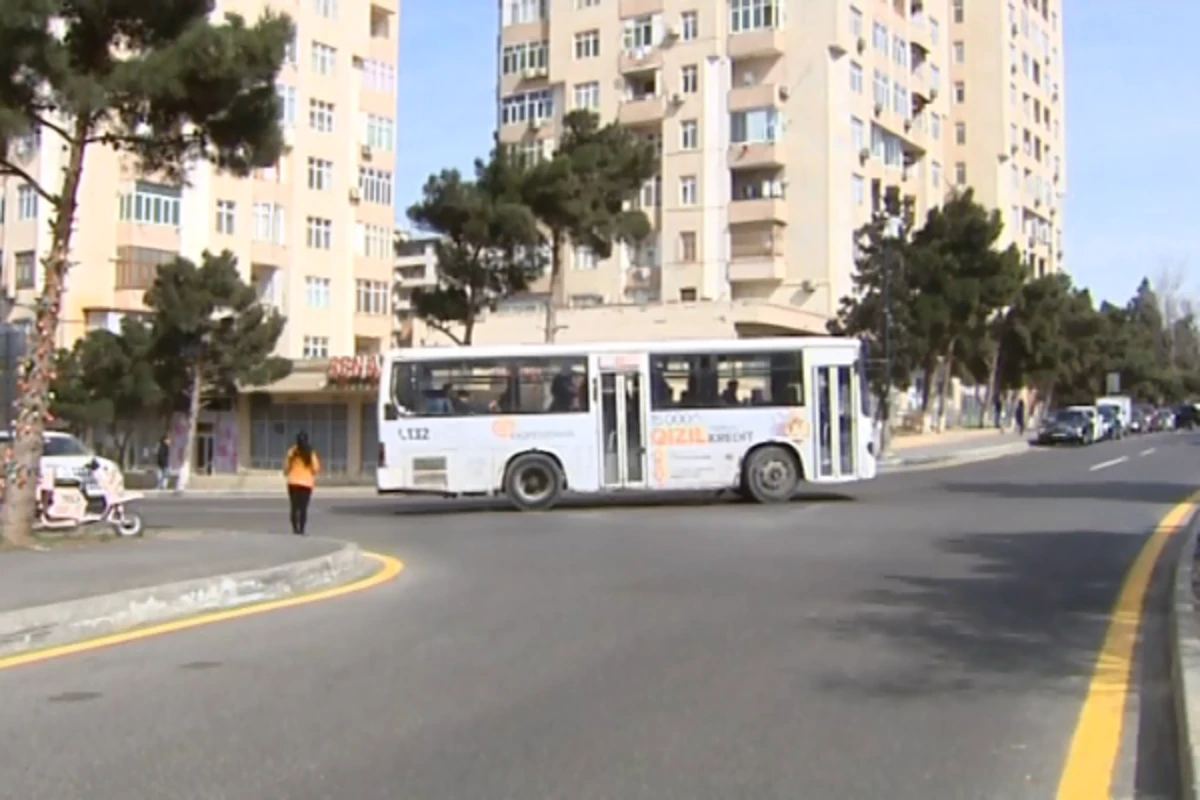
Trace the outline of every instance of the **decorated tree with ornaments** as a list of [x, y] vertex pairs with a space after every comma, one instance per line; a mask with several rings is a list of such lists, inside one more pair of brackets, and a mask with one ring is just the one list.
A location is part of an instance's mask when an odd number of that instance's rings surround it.
[[[185, 182], [189, 165], [202, 160], [241, 176], [276, 163], [283, 147], [276, 79], [295, 31], [289, 19], [269, 12], [252, 25], [234, 14], [216, 21], [213, 0], [1, 0], [0, 5], [0, 176], [14, 177], [30, 187], [50, 216], [50, 244], [42, 259], [43, 277], [29, 356], [22, 365], [12, 449], [5, 453], [4, 500], [0, 521], [4, 541], [17, 547], [30, 544], [35, 511], [36, 478], [54, 374], [55, 348], [62, 296], [70, 265], [72, 239], [88, 158], [99, 149], [114, 151], [135, 168], [162, 181]], [[60, 169], [35, 169], [31, 155], [36, 147]]]

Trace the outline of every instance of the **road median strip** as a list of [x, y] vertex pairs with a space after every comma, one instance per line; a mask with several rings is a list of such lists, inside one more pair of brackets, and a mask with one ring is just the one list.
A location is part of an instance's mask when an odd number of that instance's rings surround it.
[[358, 546], [350, 543], [330, 543], [336, 548], [327, 554], [264, 567], [137, 588], [0, 612], [0, 668], [39, 659], [39, 655], [75, 644], [86, 650], [90, 643], [128, 633], [129, 640], [148, 628], [195, 619], [200, 623], [221, 612], [236, 613], [308, 600], [357, 588], [381, 573], [388, 573], [383, 580], [393, 577], [402, 568], [396, 560], [362, 552]]

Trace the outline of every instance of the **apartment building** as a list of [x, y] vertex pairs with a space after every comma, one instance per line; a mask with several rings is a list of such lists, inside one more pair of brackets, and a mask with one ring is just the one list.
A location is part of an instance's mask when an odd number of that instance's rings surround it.
[[[144, 311], [142, 300], [158, 266], [181, 255], [197, 260], [204, 250], [235, 252], [244, 278], [257, 288], [261, 301], [279, 308], [289, 319], [278, 353], [297, 361], [295, 373], [283, 381], [204, 413], [195, 468], [201, 473], [276, 468], [291, 437], [300, 429], [308, 430], [329, 469], [354, 471], [374, 459], [373, 435], [364, 433], [364, 419], [373, 431], [373, 400], [352, 381], [327, 379], [329, 360], [380, 351], [392, 337], [395, 125], [398, 48], [398, 0], [298, 0], [286, 7], [298, 29], [279, 80], [287, 147], [278, 164], [241, 180], [199, 164], [191, 168], [182, 187], [137, 172], [129, 162], [100, 147], [88, 151], [59, 341], [65, 347], [92, 329], [117, 329], [123, 315]], [[13, 322], [30, 321], [42, 281], [37, 263], [49, 246], [49, 207], [15, 177], [0, 181], [0, 284], [9, 298]], [[43, 131], [16, 145], [24, 168], [51, 187], [56, 187], [63, 153], [52, 131]], [[234, 11], [255, 19], [268, 5], [261, 0], [219, 0], [217, 12]]]
[[[552, 151], [564, 113], [582, 107], [627, 124], [658, 144], [662, 157], [661, 175], [644, 187], [638, 202], [655, 224], [653, 240], [638, 249], [621, 248], [605, 261], [580, 247], [567, 255], [559, 340], [619, 336], [633, 338], [821, 333], [852, 285], [854, 230], [867, 220], [892, 186], [911, 199], [922, 216], [956, 184], [978, 177], [980, 199], [1022, 220], [1013, 230], [1034, 230], [1025, 213], [1047, 216], [1048, 204], [1023, 188], [1044, 185], [1028, 175], [1062, 157], [1061, 137], [1039, 156], [1033, 129], [1029, 155], [1019, 152], [1021, 192], [1001, 187], [998, 160], [1012, 123], [1024, 121], [996, 103], [1012, 79], [1034, 95], [1032, 30], [1062, 31], [1055, 10], [1029, 10], [1026, 74], [1009, 71], [1010, 30], [1002, 4], [993, 0], [822, 0], [800, 5], [780, 0], [502, 0], [498, 68], [499, 139], [519, 154], [535, 159]], [[477, 329], [476, 341], [541, 341], [541, 310], [549, 299], [544, 283], [502, 308]], [[1044, 97], [1029, 112], [1043, 114], [1056, 89], [1043, 80]], [[439, 342], [436, 332], [420, 331], [417, 342]]]
[[1005, 3], [974, 0], [951, 0], [951, 31], [953, 94], [952, 110], [954, 129], [948, 162], [953, 164], [952, 182], [974, 187], [978, 201], [1003, 212], [1007, 241], [1018, 244], [1033, 277], [1064, 269], [1061, 208], [1066, 193], [1063, 36], [1060, 0], [1009, 0]]

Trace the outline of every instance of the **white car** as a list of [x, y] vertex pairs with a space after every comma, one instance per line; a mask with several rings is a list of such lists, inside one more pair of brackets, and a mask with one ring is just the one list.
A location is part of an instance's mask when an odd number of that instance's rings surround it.
[[[41, 462], [42, 469], [54, 469], [56, 474], [73, 476], [87, 483], [93, 472], [92, 465], [93, 461], [97, 463], [100, 471], [119, 474], [121, 470], [116, 463], [108, 459], [96, 456], [89, 447], [73, 435], [62, 432], [47, 431], [43, 435], [43, 454]], [[0, 435], [0, 445], [6, 446], [11, 444], [11, 434], [3, 431]]]

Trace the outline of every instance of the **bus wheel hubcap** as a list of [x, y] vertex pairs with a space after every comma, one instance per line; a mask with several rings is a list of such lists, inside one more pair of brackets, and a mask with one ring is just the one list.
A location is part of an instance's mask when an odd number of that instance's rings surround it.
[[786, 483], [788, 479], [790, 471], [785, 463], [778, 461], [772, 461], [764, 465], [761, 474], [761, 481], [765, 488], [776, 490], [782, 488]]
[[550, 482], [547, 474], [543, 471], [539, 469], [529, 469], [523, 472], [520, 482], [521, 489], [526, 497], [534, 498], [542, 496], [548, 491]]

